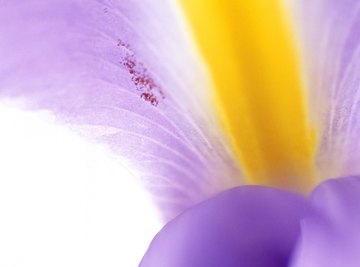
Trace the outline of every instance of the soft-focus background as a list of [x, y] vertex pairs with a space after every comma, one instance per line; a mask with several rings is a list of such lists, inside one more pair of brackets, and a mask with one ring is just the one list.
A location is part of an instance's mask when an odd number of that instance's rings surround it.
[[51, 115], [43, 112], [31, 112], [19, 109], [18, 104], [5, 101], [0, 102], [0, 219], [0, 266], [5, 267], [25, 266], [29, 267], [84, 266], [120, 266], [133, 267], [137, 266], [150, 241], [159, 229], [160, 225], [156, 212], [144, 192], [128, 170], [120, 164], [121, 160], [115, 158], [103, 147], [90, 143], [68, 129], [55, 123]]

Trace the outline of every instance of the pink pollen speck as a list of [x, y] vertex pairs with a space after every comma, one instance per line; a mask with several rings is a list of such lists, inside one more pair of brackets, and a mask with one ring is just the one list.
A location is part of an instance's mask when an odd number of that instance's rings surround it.
[[145, 100], [145, 101], [149, 102], [154, 106], [158, 106], [159, 102], [158, 98], [165, 99], [165, 96], [162, 90], [156, 83], [150, 75], [145, 67], [142, 62], [138, 61], [135, 55], [135, 52], [131, 49], [130, 45], [126, 43], [119, 39], [117, 45], [119, 47], [124, 48], [122, 52], [122, 59], [120, 63], [122, 64], [131, 76], [131, 80], [135, 86], [136, 90], [141, 92], [140, 98]]

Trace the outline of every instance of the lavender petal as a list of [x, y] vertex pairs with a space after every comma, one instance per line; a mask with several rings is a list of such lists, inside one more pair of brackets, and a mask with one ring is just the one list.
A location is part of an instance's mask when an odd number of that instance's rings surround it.
[[62, 123], [89, 137], [109, 145], [114, 152], [120, 156], [153, 196], [167, 219], [171, 218], [192, 205], [226, 188], [242, 183], [241, 174], [236, 165], [210, 104], [209, 79], [178, 14], [171, 1], [117, 1], [93, 0], [85, 2], [80, 0], [16, 0], [12, 1], [0, 1], [0, 98], [22, 99], [28, 109], [44, 109], [52, 111]]

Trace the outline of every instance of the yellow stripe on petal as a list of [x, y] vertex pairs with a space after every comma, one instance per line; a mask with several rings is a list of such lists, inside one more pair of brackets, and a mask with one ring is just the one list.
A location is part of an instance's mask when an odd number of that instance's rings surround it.
[[213, 80], [216, 93], [214, 98], [221, 118], [231, 138], [240, 161], [246, 175], [251, 183], [268, 185], [302, 191], [309, 189], [313, 184], [313, 160], [314, 144], [307, 117], [300, 73], [292, 36], [289, 31], [282, 7], [278, 1], [274, 0], [181, 0], [181, 4], [192, 28], [202, 54], [209, 67]]

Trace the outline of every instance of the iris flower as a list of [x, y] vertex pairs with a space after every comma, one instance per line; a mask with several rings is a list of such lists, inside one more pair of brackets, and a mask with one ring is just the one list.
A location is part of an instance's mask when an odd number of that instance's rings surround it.
[[140, 267], [259, 266], [319, 267], [360, 266], [360, 175], [359, 109], [360, 90], [360, 2], [356, 0], [281, 1], [271, 0], [182, 0], [178, 1], [154, 0], [14, 0], [0, 2], [0, 93], [2, 98], [20, 99], [27, 109], [51, 111], [62, 125], [70, 127], [84, 136], [108, 145], [128, 165], [152, 196], [162, 215], [165, 226], [154, 239], [141, 262]]

